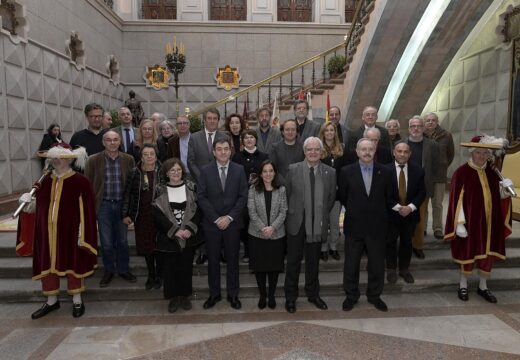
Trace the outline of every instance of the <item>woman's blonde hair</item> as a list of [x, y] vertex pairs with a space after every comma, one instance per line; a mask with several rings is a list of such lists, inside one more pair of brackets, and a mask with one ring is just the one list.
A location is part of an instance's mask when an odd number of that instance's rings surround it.
[[[330, 155], [334, 158], [338, 158], [342, 156], [344, 152], [343, 145], [340, 143], [337, 131], [337, 126], [331, 122], [327, 122], [322, 125], [319, 133], [319, 137], [322, 141], [324, 146], [322, 150], [321, 156], [322, 160]], [[333, 126], [335, 134], [333, 141], [332, 146], [329, 146], [325, 140], [324, 134], [326, 130], [329, 126]]]

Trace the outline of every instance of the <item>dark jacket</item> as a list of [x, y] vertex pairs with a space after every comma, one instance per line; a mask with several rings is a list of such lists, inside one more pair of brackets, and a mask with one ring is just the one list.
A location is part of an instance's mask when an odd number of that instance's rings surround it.
[[[153, 210], [154, 220], [157, 230], [157, 242], [156, 247], [158, 251], [167, 252], [179, 252], [186, 247], [193, 247], [198, 245], [202, 242], [197, 235], [200, 215], [200, 212], [198, 208], [195, 187], [194, 183], [186, 181], [186, 207], [184, 215], [180, 225], [177, 224], [169, 203], [168, 194], [166, 185], [161, 185], [157, 191], [157, 196], [153, 203]], [[187, 239], [185, 244], [174, 236], [179, 229], [188, 229], [194, 235]]]
[[[141, 168], [141, 163], [138, 163], [136, 167], [134, 167], [126, 184], [123, 199], [122, 214], [122, 218], [130, 217], [134, 223], [138, 216], [141, 191], [144, 185], [144, 173]], [[160, 178], [160, 163], [156, 161], [156, 165], [154, 171], [154, 184], [150, 183], [149, 186], [150, 190], [156, 192]]]
[[433, 178], [434, 183], [445, 183], [447, 180], [447, 171], [454, 158], [454, 145], [453, 138], [450, 132], [444, 129], [439, 125], [438, 125], [431, 134], [424, 133], [424, 136], [434, 141], [438, 144], [439, 150], [439, 156], [437, 166], [437, 170], [434, 179]]
[[158, 152], [157, 157], [159, 161], [163, 162], [169, 158], [168, 150], [168, 145], [169, 139], [172, 137], [166, 138], [165, 139], [162, 135], [158, 137], [157, 142], [157, 146]]
[[250, 184], [251, 182], [251, 174], [255, 174], [258, 175], [259, 169], [262, 162], [268, 159], [268, 155], [259, 151], [258, 148], [254, 153], [250, 153], [245, 149], [240, 152], [238, 152], [233, 155], [232, 161], [237, 163], [243, 166], [245, 171], [246, 178]]

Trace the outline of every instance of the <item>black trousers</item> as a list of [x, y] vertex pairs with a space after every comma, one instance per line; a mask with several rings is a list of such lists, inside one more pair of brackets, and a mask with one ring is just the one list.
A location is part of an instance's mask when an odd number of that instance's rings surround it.
[[284, 288], [286, 301], [296, 301], [298, 294], [298, 287], [301, 264], [304, 254], [305, 256], [305, 293], [308, 298], [315, 298], [319, 297], [319, 264], [321, 248], [321, 242], [309, 243], [305, 243], [305, 225], [303, 221], [298, 234], [294, 235], [287, 234], [287, 261]]
[[345, 257], [343, 285], [347, 298], [353, 301], [357, 301], [360, 296], [359, 283], [360, 263], [363, 252], [366, 251], [368, 261], [367, 265], [368, 277], [368, 283], [366, 293], [368, 300], [374, 300], [380, 297], [382, 293], [384, 284], [384, 269], [385, 261], [386, 239], [384, 235], [378, 236], [368, 236], [362, 237], [355, 237], [347, 236], [345, 240]]
[[221, 230], [215, 227], [211, 229], [205, 228], [204, 233], [206, 245], [206, 251], [208, 258], [208, 283], [210, 292], [210, 296], [216, 296], [221, 294], [220, 257], [222, 247], [223, 248], [227, 266], [226, 277], [226, 281], [227, 295], [233, 297], [238, 296], [239, 290], [239, 264], [238, 264], [240, 244], [240, 229], [236, 228]]
[[195, 248], [189, 247], [180, 252], [161, 252], [160, 257], [163, 271], [164, 287], [164, 297], [167, 299], [177, 296], [190, 296], [192, 292], [193, 257], [194, 259]]
[[[412, 237], [415, 231], [416, 223], [410, 222], [407, 218], [400, 217], [400, 219], [393, 219], [389, 225], [389, 230], [387, 239], [386, 254], [386, 268], [395, 270], [398, 266], [399, 270], [408, 270], [410, 264], [412, 253]], [[399, 247], [397, 247], [397, 242], [399, 238]]]

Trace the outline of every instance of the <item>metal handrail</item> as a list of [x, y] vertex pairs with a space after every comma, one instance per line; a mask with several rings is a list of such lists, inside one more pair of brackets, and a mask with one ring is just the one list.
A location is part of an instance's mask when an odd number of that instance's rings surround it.
[[[354, 31], [356, 30], [356, 25], [360, 22], [359, 15], [364, 4], [368, 7], [374, 0], [361, 0], [356, 9], [354, 17], [352, 21], [345, 41], [335, 46], [301, 62], [277, 73], [259, 82], [225, 97], [218, 101], [206, 106], [202, 110], [193, 111], [191, 114], [196, 116], [203, 113], [209, 109], [218, 107], [226, 104], [231, 101], [234, 101], [243, 95], [260, 88], [264, 85], [272, 82], [277, 79], [280, 79], [284, 76], [290, 74], [296, 70], [301, 69], [307, 65], [311, 64], [319, 59], [337, 51], [337, 50], [348, 47], [353, 38]], [[346, 57], [348, 61], [348, 52]]]

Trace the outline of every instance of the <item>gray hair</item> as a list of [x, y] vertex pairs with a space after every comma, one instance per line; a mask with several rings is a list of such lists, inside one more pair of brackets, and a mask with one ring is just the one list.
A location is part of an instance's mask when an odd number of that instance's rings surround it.
[[175, 128], [172, 122], [171, 121], [166, 119], [166, 120], [161, 121], [159, 124], [159, 130], [162, 131], [164, 126], [168, 125], [169, 126], [170, 126], [173, 131]]
[[408, 123], [410, 126], [411, 121], [416, 120], [420, 120], [422, 125], [424, 125], [424, 119], [419, 115], [414, 115], [411, 119], [410, 118]]
[[385, 124], [385, 128], [388, 128], [389, 123], [392, 122], [396, 122], [398, 130], [399, 128], [400, 130], [400, 122], [396, 119], [390, 119], [386, 121]]
[[151, 116], [150, 118], [153, 118], [155, 116], [157, 117], [160, 123], [161, 123], [166, 120], [167, 120], [167, 118], [165, 114], [163, 113], [158, 112], [154, 112]]
[[425, 114], [424, 117], [425, 118], [429, 116], [433, 116], [436, 120], [438, 123], [439, 119], [439, 118], [437, 114], [433, 112], [429, 112]]
[[304, 141], [303, 145], [303, 149], [305, 152], [306, 146], [310, 141], [317, 140], [319, 142], [320, 148], [321, 149], [323, 149], [324, 148], [323, 143], [320, 138], [316, 137], [309, 137]]
[[371, 133], [376, 133], [379, 140], [381, 137], [381, 133], [379, 129], [375, 127], [371, 128], [368, 128], [364, 130], [363, 137], [366, 138], [367, 138], [368, 134]]
[[356, 149], [358, 148], [361, 142], [366, 141], [370, 142], [371, 145], [375, 147], [374, 143], [370, 139], [366, 138], [362, 137], [364, 138], [359, 139], [356, 144]]

